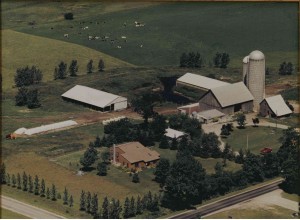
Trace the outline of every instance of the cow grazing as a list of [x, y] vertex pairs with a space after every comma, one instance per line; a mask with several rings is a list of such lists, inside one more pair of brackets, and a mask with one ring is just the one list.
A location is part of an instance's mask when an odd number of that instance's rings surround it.
[[64, 34], [65, 39], [66, 38], [69, 38], [69, 35], [68, 34]]

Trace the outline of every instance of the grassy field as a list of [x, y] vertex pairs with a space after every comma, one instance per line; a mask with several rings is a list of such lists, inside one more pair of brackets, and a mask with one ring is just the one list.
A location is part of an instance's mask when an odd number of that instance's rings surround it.
[[288, 199], [293, 201], [298, 202], [300, 201], [300, 197], [296, 194], [290, 194], [283, 191], [281, 194], [281, 197]]
[[266, 120], [272, 123], [276, 123], [277, 122], [279, 124], [283, 124], [289, 126], [295, 127], [299, 127], [299, 113], [294, 113], [290, 116], [285, 118], [278, 118], [280, 119], [272, 118], [263, 118]]
[[230, 216], [231, 216], [235, 219], [289, 219], [293, 218], [292, 215], [293, 211], [279, 206], [273, 205], [275, 206], [263, 207], [259, 208], [255, 207], [255, 209], [232, 209], [218, 213], [205, 217], [205, 218], [210, 219], [227, 219], [229, 215]]
[[31, 66], [36, 65], [43, 73], [43, 81], [53, 80], [54, 67], [58, 65], [60, 61], [64, 61], [69, 65], [72, 59], [78, 60], [79, 70], [78, 74], [86, 74], [86, 66], [89, 60], [93, 58], [96, 69], [100, 58], [104, 60], [106, 68], [109, 69], [120, 67], [133, 66], [128, 63], [112, 57], [98, 51], [82, 46], [71, 43], [50, 39], [48, 38], [35, 36], [22, 33], [11, 30], [2, 30], [2, 65], [3, 67], [2, 72], [3, 80], [2, 85], [4, 90], [11, 88], [14, 84], [14, 76], [17, 68], [25, 67], [27, 65]]
[[267, 127], [258, 127], [246, 126], [246, 128], [244, 129], [236, 129], [230, 134], [228, 138], [222, 140], [230, 145], [234, 151], [239, 151], [240, 147], [241, 148], [246, 151], [247, 143], [247, 134], [248, 136], [248, 142], [249, 150], [253, 153], [259, 154], [261, 149], [265, 147], [270, 147], [274, 150], [272, 151], [275, 152], [279, 149], [280, 145], [279, 139], [282, 135], [282, 129], [271, 128]]
[[[155, 5], [142, 3], [133, 5], [101, 3], [102, 4], [76, 2], [56, 3], [56, 2], [41, 4], [34, 3], [28, 4], [19, 4], [17, 8], [12, 8], [12, 4], [5, 2], [3, 9], [3, 27], [39, 36], [70, 42], [92, 48], [136, 65], [145, 65], [149, 66], [160, 65], [178, 65], [181, 52], [198, 51], [205, 57], [207, 67], [216, 51], [225, 51], [229, 53], [231, 58], [230, 67], [241, 67], [241, 60], [253, 50], [260, 49], [265, 53], [268, 67], [277, 68], [281, 62], [286, 61], [297, 63], [297, 44], [298, 40], [297, 7], [297, 3], [167, 3]], [[109, 36], [108, 41], [88, 40], [87, 35], [100, 36]], [[64, 21], [62, 13], [71, 10], [74, 14], [74, 20]], [[135, 27], [134, 21], [145, 23], [144, 27]], [[37, 21], [36, 28], [32, 28], [28, 22], [33, 20]], [[69, 40], [63, 37], [64, 32], [70, 35]], [[120, 37], [127, 36], [127, 43]], [[109, 43], [111, 39], [115, 40], [114, 44]], [[84, 31], [81, 27], [90, 27]], [[123, 47], [118, 50], [117, 46]]]
[[9, 210], [5, 209], [1, 207], [1, 210], [0, 208], [1, 216], [0, 214], [1, 219], [30, 219], [26, 216], [22, 215], [18, 213], [13, 212]]

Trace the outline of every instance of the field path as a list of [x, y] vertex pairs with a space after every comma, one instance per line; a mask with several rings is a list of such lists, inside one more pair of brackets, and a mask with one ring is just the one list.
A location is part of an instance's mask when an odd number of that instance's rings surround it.
[[24, 215], [33, 219], [62, 219], [66, 217], [61, 216], [56, 214], [27, 204], [19, 201], [2, 195], [1, 198], [1, 206], [4, 208], [17, 213]]

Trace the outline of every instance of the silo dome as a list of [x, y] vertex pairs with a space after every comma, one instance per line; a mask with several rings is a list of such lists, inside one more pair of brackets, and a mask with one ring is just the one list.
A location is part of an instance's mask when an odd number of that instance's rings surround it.
[[244, 63], [248, 63], [249, 61], [249, 56], [245, 56], [247, 57], [244, 57], [243, 62]]
[[249, 59], [254, 60], [261, 60], [265, 59], [265, 57], [263, 53], [261, 51], [255, 50], [256, 51], [252, 51], [249, 55]]

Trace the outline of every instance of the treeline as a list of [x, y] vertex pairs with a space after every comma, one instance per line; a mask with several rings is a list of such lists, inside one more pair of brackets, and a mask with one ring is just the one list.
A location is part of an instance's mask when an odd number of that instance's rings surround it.
[[[182, 53], [180, 57], [180, 67], [189, 68], [200, 68], [204, 66], [204, 59], [200, 54], [199, 52], [191, 52], [187, 53]], [[228, 65], [230, 61], [230, 58], [228, 53], [221, 53], [217, 52], [214, 57], [213, 60], [214, 66], [218, 68], [227, 68]]]

